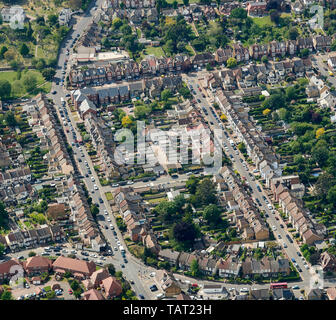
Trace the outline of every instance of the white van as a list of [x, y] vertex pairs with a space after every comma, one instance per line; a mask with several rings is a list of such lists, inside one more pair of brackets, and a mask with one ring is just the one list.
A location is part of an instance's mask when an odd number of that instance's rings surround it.
[[164, 298], [165, 296], [162, 292], [160, 295], [159, 293], [156, 297], [158, 300]]

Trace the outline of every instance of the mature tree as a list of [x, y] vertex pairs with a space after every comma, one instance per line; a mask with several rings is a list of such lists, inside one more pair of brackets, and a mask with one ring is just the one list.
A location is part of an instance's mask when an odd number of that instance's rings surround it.
[[237, 147], [242, 153], [246, 153], [247, 152], [245, 144], [242, 142], [238, 144]]
[[30, 257], [36, 256], [36, 253], [34, 251], [30, 251], [28, 254], [29, 258]]
[[2, 100], [9, 97], [11, 93], [11, 89], [12, 89], [10, 82], [6, 80], [2, 79], [0, 81], [0, 99]]
[[199, 264], [198, 263], [197, 259], [193, 259], [190, 266], [192, 276], [194, 277], [198, 277], [200, 272]]
[[176, 240], [177, 241], [181, 243], [187, 243], [192, 244], [197, 236], [197, 231], [193, 223], [187, 223], [183, 221], [179, 221], [174, 225], [173, 230], [173, 235]]
[[7, 113], [6, 111], [5, 120], [7, 125], [11, 127], [15, 127], [17, 124], [17, 123], [14, 113], [12, 111], [8, 111]]
[[336, 187], [335, 185], [331, 187], [328, 192], [327, 197], [326, 197], [329, 203], [333, 204], [334, 207], [336, 207]]
[[196, 192], [199, 181], [199, 180], [196, 176], [192, 175], [191, 175], [186, 182], [186, 187], [188, 191], [192, 194], [195, 194]]
[[4, 54], [8, 51], [8, 48], [6, 46], [2, 46], [0, 50], [0, 58], [3, 59], [4, 58]]
[[247, 11], [245, 9], [241, 8], [236, 8], [231, 11], [230, 16], [231, 18], [240, 19], [242, 20], [247, 18]]
[[168, 100], [172, 95], [171, 91], [168, 89], [166, 89], [162, 91], [161, 94], [161, 98], [162, 100], [167, 102]]
[[115, 29], [119, 29], [123, 24], [122, 20], [120, 18], [117, 18], [113, 19], [113, 20], [112, 24]]
[[296, 40], [299, 34], [298, 30], [296, 29], [298, 28], [293, 27], [289, 30], [288, 35], [290, 40]]
[[0, 299], [1, 300], [12, 300], [13, 298], [11, 292], [7, 290], [6, 290], [1, 294]]
[[113, 264], [108, 264], [106, 265], [105, 266], [105, 267], [108, 271], [111, 276], [114, 276], [116, 272], [115, 268]]
[[49, 25], [51, 26], [55, 26], [58, 22], [58, 16], [55, 14], [49, 14], [47, 20]]
[[301, 50], [300, 53], [301, 58], [305, 58], [308, 57], [309, 53], [309, 49], [305, 48]]
[[227, 67], [229, 68], [233, 68], [237, 66], [237, 60], [235, 58], [231, 57], [227, 60]]
[[290, 115], [288, 111], [289, 110], [287, 110], [284, 108], [280, 108], [278, 111], [279, 118], [284, 121], [288, 121]]
[[221, 218], [221, 212], [218, 207], [218, 206], [214, 204], [210, 204], [204, 208], [203, 215], [204, 219], [207, 220], [208, 223], [214, 225], [220, 222]]
[[215, 204], [217, 201], [216, 192], [214, 184], [209, 178], [205, 178], [197, 185], [196, 197], [201, 204], [206, 205], [211, 204]]
[[122, 123], [123, 127], [129, 127], [133, 122], [130, 116], [127, 115], [122, 118]]
[[31, 92], [36, 89], [37, 83], [37, 76], [35, 74], [28, 72], [23, 76], [23, 82], [25, 89], [26, 87], [27, 92]]
[[325, 173], [320, 174], [317, 180], [315, 185], [315, 189], [317, 193], [321, 198], [325, 197], [328, 193], [329, 189], [334, 185], [336, 181], [333, 175], [329, 173], [323, 172]]
[[24, 43], [20, 46], [20, 54], [23, 56], [27, 56], [29, 54], [29, 50], [28, 46]]
[[189, 6], [189, 0], [183, 0], [184, 7], [185, 6]]
[[320, 128], [316, 130], [316, 139], [318, 139], [325, 133], [325, 129], [324, 128]]
[[52, 68], [47, 68], [43, 70], [42, 69], [42, 74], [45, 79], [45, 80], [50, 81], [52, 80], [56, 73], [56, 71]]
[[127, 24], [123, 24], [120, 28], [120, 30], [124, 36], [126, 35], [130, 35], [132, 34], [132, 30], [130, 26]]
[[[326, 140], [319, 140], [317, 144], [312, 149], [312, 158], [318, 163], [320, 167], [322, 167], [326, 164], [328, 159], [329, 151], [325, 141]], [[325, 144], [321, 144], [319, 143], [323, 141], [325, 142]]]
[[275, 110], [285, 106], [285, 99], [283, 94], [277, 93], [275, 94], [273, 94], [267, 99], [262, 104], [264, 108], [269, 108], [267, 109]]
[[172, 7], [175, 9], [177, 9], [178, 5], [178, 2], [175, 0], [174, 0], [172, 4]]
[[274, 9], [272, 9], [271, 11], [270, 9], [270, 13], [269, 11], [271, 21], [275, 23], [275, 24], [279, 24], [280, 20], [280, 15], [278, 11]]
[[5, 248], [4, 244], [0, 243], [0, 257], [4, 254], [5, 250]]
[[178, 209], [176, 203], [173, 201], [163, 201], [155, 207], [155, 211], [158, 215], [160, 219], [161, 220], [165, 222], [170, 222], [174, 221], [175, 218], [176, 220]]
[[99, 209], [97, 205], [96, 204], [92, 204], [90, 208], [91, 214], [92, 212], [93, 217], [96, 217], [99, 213]]
[[268, 60], [268, 58], [265, 54], [263, 57], [262, 55], [261, 61], [262, 63], [267, 64]]
[[264, 116], [268, 116], [270, 114], [271, 110], [267, 108], [265, 109], [264, 109], [262, 113]]
[[294, 86], [290, 86], [285, 89], [285, 91], [287, 100], [290, 101], [297, 98], [297, 95], [298, 93]]
[[134, 114], [136, 118], [141, 119], [146, 119], [149, 114], [150, 114], [152, 110], [151, 106], [147, 105], [141, 105], [143, 104], [135, 106], [134, 110]]

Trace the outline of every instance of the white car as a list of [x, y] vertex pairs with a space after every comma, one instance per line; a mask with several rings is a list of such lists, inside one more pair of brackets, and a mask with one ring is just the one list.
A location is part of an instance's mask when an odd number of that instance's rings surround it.
[[272, 228], [273, 231], [276, 231], [277, 230], [276, 226], [273, 225]]
[[96, 184], [94, 184], [94, 190], [98, 190], [98, 188]]
[[117, 241], [117, 245], [120, 246], [121, 245], [120, 241]]
[[268, 206], [269, 210], [273, 210], [273, 208], [271, 204], [266, 205]]
[[111, 222], [111, 219], [109, 218], [106, 219], [108, 220], [106, 221]]
[[93, 182], [95, 182], [95, 179], [92, 175], [91, 180]]
[[106, 209], [104, 211], [105, 216], [106, 215], [108, 215], [108, 213]]

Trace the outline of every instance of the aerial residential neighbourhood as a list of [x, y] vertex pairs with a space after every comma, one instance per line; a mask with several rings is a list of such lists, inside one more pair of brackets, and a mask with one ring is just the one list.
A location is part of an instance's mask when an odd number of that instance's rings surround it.
[[[200, 0], [1, 0], [0, 5], [0, 300], [144, 300], [270, 300], [336, 300], [336, 1], [276, 0], [254, 1]], [[309, 9], [313, 4], [321, 7], [322, 16], [318, 17]]]

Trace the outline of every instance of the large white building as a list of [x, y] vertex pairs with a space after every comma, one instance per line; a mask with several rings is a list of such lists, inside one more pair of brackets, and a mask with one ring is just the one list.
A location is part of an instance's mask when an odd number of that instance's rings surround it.
[[10, 7], [5, 7], [1, 10], [1, 14], [3, 22], [13, 22], [15, 21], [22, 22], [25, 20], [26, 16], [23, 8], [19, 6], [14, 6]]

